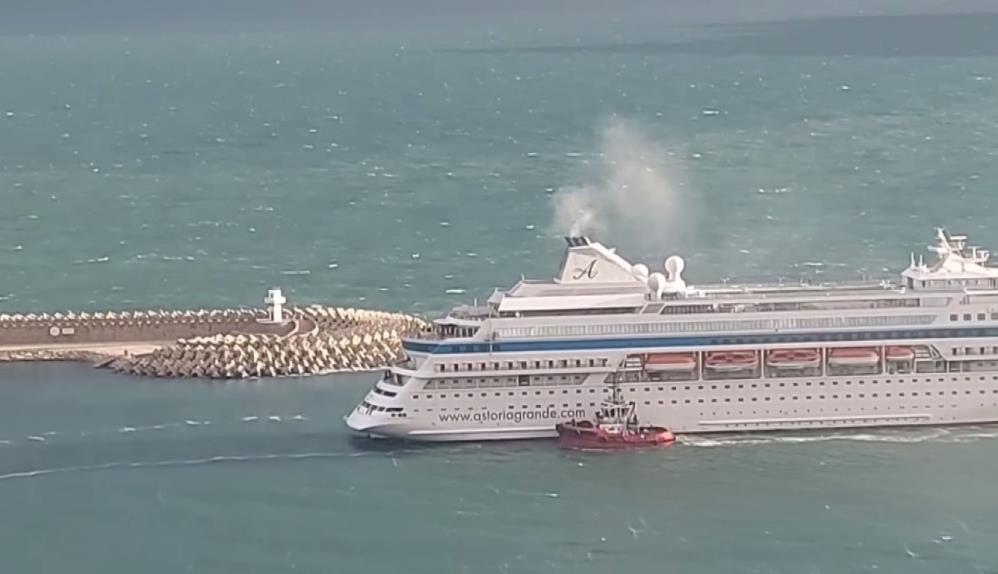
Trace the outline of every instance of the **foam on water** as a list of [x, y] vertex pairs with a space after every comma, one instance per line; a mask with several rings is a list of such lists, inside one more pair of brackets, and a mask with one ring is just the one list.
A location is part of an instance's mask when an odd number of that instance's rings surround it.
[[360, 452], [311, 452], [307, 453], [281, 453], [250, 455], [241, 456], [237, 455], [222, 455], [196, 459], [165, 460], [151, 461], [131, 461], [111, 462], [93, 465], [89, 465], [49, 468], [9, 473], [0, 475], [0, 481], [42, 477], [50, 475], [101, 471], [116, 469], [137, 469], [171, 467], [196, 466], [224, 463], [239, 463], [282, 460], [302, 460], [320, 458], [332, 458], [348, 456], [362, 456], [370, 453]]
[[791, 445], [837, 441], [909, 444], [932, 443], [965, 443], [998, 438], [998, 428], [993, 432], [984, 431], [970, 427], [933, 427], [921, 429], [889, 429], [865, 431], [839, 431], [827, 433], [816, 431], [803, 435], [796, 435], [789, 432], [757, 433], [738, 435], [677, 435], [677, 442], [686, 446], [701, 447], [725, 447], [780, 444]]
[[299, 413], [292, 415], [247, 415], [231, 420], [226, 421], [200, 420], [188, 419], [180, 421], [150, 425], [124, 425], [115, 428], [99, 429], [48, 431], [27, 435], [37, 441], [57, 436], [76, 437], [98, 437], [102, 435], [119, 434], [130, 434], [173, 429], [183, 429], [188, 432], [194, 432], [205, 427], [212, 426], [238, 425], [242, 423], [255, 422], [265, 419], [271, 422], [301, 422], [310, 420], [306, 415]]

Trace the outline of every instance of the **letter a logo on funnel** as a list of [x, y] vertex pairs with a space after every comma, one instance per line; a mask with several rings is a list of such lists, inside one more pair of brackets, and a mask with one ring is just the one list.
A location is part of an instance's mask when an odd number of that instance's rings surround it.
[[593, 258], [587, 265], [576, 267], [573, 271], [573, 280], [579, 280], [585, 277], [589, 279], [594, 279], [598, 273], [596, 266], [597, 260]]

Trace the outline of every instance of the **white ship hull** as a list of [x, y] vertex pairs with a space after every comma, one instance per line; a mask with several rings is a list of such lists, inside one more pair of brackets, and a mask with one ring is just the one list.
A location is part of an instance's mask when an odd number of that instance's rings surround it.
[[424, 442], [463, 442], [519, 440], [553, 438], [558, 437], [553, 425], [543, 426], [486, 427], [473, 429], [454, 425], [422, 425], [418, 421], [414, 424], [406, 423], [391, 423], [385, 424], [381, 421], [375, 420], [362, 413], [356, 411], [345, 417], [346, 424], [358, 434], [374, 439], [397, 439]]
[[[621, 385], [625, 399], [635, 401], [640, 420], [648, 424], [668, 427], [674, 432], [682, 434], [768, 431], [998, 423], [998, 373], [928, 373], [924, 374], [733, 381], [652, 382]], [[406, 421], [391, 422], [366, 413], [360, 405], [345, 419], [349, 428], [370, 436], [434, 442], [451, 441], [510, 440], [555, 437], [554, 424], [571, 418], [586, 419], [594, 416], [599, 399], [608, 389], [604, 383], [580, 385], [584, 401], [538, 403], [530, 396], [475, 398], [442, 399], [424, 395], [418, 408], [411, 405], [417, 401], [398, 401], [409, 403]], [[529, 412], [546, 418], [543, 424], [528, 420], [494, 422], [479, 413]]]

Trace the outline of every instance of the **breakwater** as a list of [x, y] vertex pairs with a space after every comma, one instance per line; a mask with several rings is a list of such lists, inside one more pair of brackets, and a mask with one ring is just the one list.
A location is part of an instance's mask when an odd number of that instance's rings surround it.
[[289, 331], [294, 325], [279, 323], [260, 323], [268, 316], [265, 309], [236, 309], [190, 310], [183, 311], [151, 310], [85, 313], [0, 314], [0, 346], [61, 345], [147, 341], [171, 341], [182, 337], [207, 336], [237, 331], [270, 332], [277, 334]]
[[402, 357], [400, 336], [417, 333], [425, 324], [420, 318], [399, 313], [317, 305], [282, 308], [283, 299], [277, 291], [279, 302], [271, 309], [260, 308], [172, 311], [163, 310], [90, 313], [0, 314], [0, 361], [61, 360], [87, 361], [122, 373], [159, 377], [195, 377], [219, 379], [291, 376], [380, 369]]
[[118, 357], [109, 366], [116, 371], [149, 376], [231, 378], [289, 376], [379, 369], [402, 358], [400, 335], [417, 332], [423, 325], [422, 320], [402, 314], [332, 307], [311, 306], [301, 309], [291, 308], [290, 317], [296, 328], [288, 334], [234, 333], [181, 339], [145, 355]]

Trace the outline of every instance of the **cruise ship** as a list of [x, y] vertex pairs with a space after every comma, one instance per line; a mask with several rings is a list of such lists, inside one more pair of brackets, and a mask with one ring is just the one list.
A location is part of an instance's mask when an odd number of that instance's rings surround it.
[[424, 441], [454, 441], [554, 437], [557, 422], [591, 417], [616, 385], [644, 423], [667, 427], [680, 434], [985, 423], [998, 421], [998, 268], [987, 265], [990, 253], [940, 229], [933, 246], [934, 262], [912, 256], [899, 281], [853, 284], [686, 285], [683, 258], [669, 256], [662, 272], [652, 272], [643, 264], [632, 265], [614, 250], [584, 237], [570, 237], [557, 277], [549, 281], [522, 280], [506, 291], [497, 291], [482, 305], [457, 307], [419, 336], [402, 340], [407, 358], [386, 370], [360, 404], [344, 419], [350, 428], [365, 435]]

